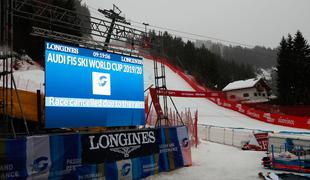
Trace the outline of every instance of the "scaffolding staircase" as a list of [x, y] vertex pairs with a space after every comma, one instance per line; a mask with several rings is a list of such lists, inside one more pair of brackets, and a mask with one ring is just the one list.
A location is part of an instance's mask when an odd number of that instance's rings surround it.
[[[159, 115], [157, 116], [156, 127], [165, 126], [169, 126], [170, 124], [168, 117], [168, 112], [167, 97], [168, 96], [164, 95], [159, 96], [158, 93], [159, 91], [163, 91], [167, 90], [166, 83], [165, 66], [162, 61], [161, 59], [160, 62], [154, 60], [154, 73], [155, 83], [156, 97], [158, 101], [161, 104], [163, 104], [163, 111], [162, 115]], [[160, 68], [159, 69], [158, 64], [160, 64]]]

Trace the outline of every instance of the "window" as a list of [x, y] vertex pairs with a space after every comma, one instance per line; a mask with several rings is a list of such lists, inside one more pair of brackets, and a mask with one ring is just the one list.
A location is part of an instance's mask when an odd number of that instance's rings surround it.
[[258, 96], [261, 96], [261, 93], [258, 93]]
[[230, 95], [230, 99], [235, 99], [237, 97], [234, 95]]
[[254, 93], [254, 96], [257, 96], [257, 93]]
[[263, 94], [261, 95], [265, 97], [265, 93], [261, 93]]
[[244, 97], [249, 97], [249, 94], [248, 93], [244, 93], [243, 96]]

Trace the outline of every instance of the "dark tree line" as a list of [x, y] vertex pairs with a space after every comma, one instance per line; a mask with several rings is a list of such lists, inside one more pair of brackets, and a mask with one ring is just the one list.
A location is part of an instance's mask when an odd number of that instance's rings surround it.
[[230, 46], [228, 46], [224, 48], [223, 53], [223, 58], [226, 59], [233, 59], [238, 62], [241, 62], [249, 64], [254, 66], [257, 67], [265, 68], [269, 68], [276, 65], [276, 50], [259, 46], [255, 46], [254, 48], [246, 48], [238, 46], [234, 47]]
[[212, 52], [219, 55], [226, 60], [230, 61], [232, 60], [238, 63], [244, 63], [249, 64], [257, 68], [269, 68], [273, 66], [276, 66], [277, 60], [277, 53], [276, 49], [267, 48], [262, 46], [256, 46], [252, 48], [243, 47], [239, 46], [227, 46], [220, 43], [214, 43], [211, 41], [196, 41], [196, 46], [200, 47], [204, 45]]
[[277, 83], [278, 93], [279, 99], [281, 104], [288, 105], [292, 105], [301, 104], [310, 105], [310, 47], [308, 43], [304, 38], [301, 32], [298, 30], [294, 37], [289, 34], [287, 38], [283, 37], [280, 43], [278, 54], [278, 63], [277, 67], [278, 77]]
[[[218, 55], [209, 51], [204, 45], [198, 48], [197, 48], [193, 42], [189, 41], [185, 42], [179, 37], [174, 37], [166, 32], [159, 37], [156, 38], [162, 39], [161, 44], [162, 42], [162, 50], [161, 54], [165, 55], [171, 62], [173, 64], [181, 68], [189, 74], [194, 76], [198, 82], [211, 88], [220, 90], [224, 87], [229, 83], [236, 80], [251, 78], [255, 77], [254, 70], [250, 65], [242, 63], [237, 63], [233, 61], [227, 61], [222, 58]], [[153, 49], [152, 53], [156, 54]]]
[[[41, 37], [37, 37], [30, 35], [33, 26], [43, 28], [74, 35], [78, 36], [82, 36], [90, 34], [90, 30], [85, 34], [81, 33], [80, 29], [76, 27], [73, 31], [67, 28], [62, 28], [58, 26], [54, 26], [49, 23], [42, 23], [36, 22], [22, 18], [14, 17], [14, 51], [18, 52], [22, 50], [26, 52], [27, 54], [35, 60], [42, 60], [44, 53], [44, 43], [47, 39]], [[90, 13], [87, 7], [81, 3], [81, 0], [46, 0], [44, 2], [73, 11], [77, 13], [86, 15], [90, 16]], [[88, 23], [82, 25], [86, 27], [90, 27], [90, 19]], [[27, 9], [27, 11], [35, 11], [35, 9]], [[69, 26], [60, 23], [58, 22], [59, 25]], [[69, 19], [64, 19], [65, 21], [69, 21]], [[83, 17], [78, 15], [81, 19]], [[36, 2], [31, 2], [34, 3]]]

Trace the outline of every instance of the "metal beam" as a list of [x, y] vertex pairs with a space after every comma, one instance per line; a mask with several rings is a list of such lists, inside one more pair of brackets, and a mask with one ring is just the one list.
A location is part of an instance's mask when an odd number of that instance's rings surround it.
[[[79, 14], [73, 11], [69, 10], [63, 8], [39, 1], [35, 0], [14, 0], [13, 12], [14, 16], [30, 20], [34, 22], [38, 22], [46, 25], [50, 25], [50, 27], [58, 27], [71, 30], [77, 30], [85, 34], [91, 31], [91, 35], [95, 36], [98, 41], [104, 41], [108, 35], [109, 28], [112, 22], [83, 14]], [[134, 29], [128, 26], [115, 22], [114, 28], [111, 32], [111, 39], [119, 41], [132, 43], [135, 45], [142, 45], [144, 42], [146, 36], [146, 32], [136, 29]], [[84, 24], [87, 24], [90, 23], [90, 27], [85, 27]]]
[[110, 46], [106, 48], [103, 42], [83, 37], [68, 34], [60, 32], [48, 30], [43, 28], [35, 27], [33, 27], [31, 35], [51, 39], [58, 40], [64, 42], [76, 44], [79, 44], [86, 47], [96, 49], [106, 49], [107, 51], [121, 54], [135, 56], [139, 57], [140, 56], [139, 52], [123, 47], [111, 44], [110, 45]]

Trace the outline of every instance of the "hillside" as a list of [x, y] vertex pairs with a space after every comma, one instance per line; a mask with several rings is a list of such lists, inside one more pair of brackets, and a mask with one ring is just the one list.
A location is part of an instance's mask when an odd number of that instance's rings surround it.
[[257, 68], [266, 68], [274, 66], [276, 66], [277, 56], [277, 50], [260, 46], [255, 46], [254, 48], [250, 48], [238, 46], [229, 46], [219, 43], [214, 43], [211, 41], [205, 41], [197, 40], [195, 44], [196, 47], [200, 47], [203, 45], [209, 50], [214, 53], [220, 56], [226, 60], [229, 61], [233, 61], [237, 63], [249, 64], [250, 65]]
[[254, 70], [251, 66], [244, 63], [237, 63], [234, 61], [227, 61], [223, 58], [207, 49], [205, 46], [199, 47], [195, 46], [194, 42], [190, 41], [185, 42], [182, 38], [174, 36], [165, 31], [162, 36], [156, 36], [155, 34], [151, 34], [156, 40], [163, 42], [160, 48], [156, 50], [156, 47], [151, 49], [151, 53], [153, 56], [166, 57], [173, 65], [181, 68], [185, 72], [190, 75], [194, 76], [197, 81], [202, 85], [204, 85], [212, 89], [220, 90], [224, 87], [229, 83], [233, 81], [245, 79], [254, 78], [255, 77]]

